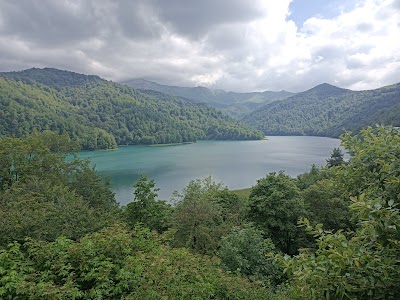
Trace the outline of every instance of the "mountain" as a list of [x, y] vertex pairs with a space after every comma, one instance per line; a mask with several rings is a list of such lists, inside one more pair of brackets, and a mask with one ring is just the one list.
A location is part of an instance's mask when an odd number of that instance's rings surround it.
[[47, 129], [59, 132], [66, 132], [85, 149], [100, 149], [115, 148], [117, 144], [158, 144], [188, 142], [206, 139], [263, 139], [262, 133], [244, 124], [225, 115], [219, 111], [204, 104], [190, 102], [179, 98], [159, 93], [142, 93], [131, 87], [104, 80], [97, 76], [81, 74], [49, 68], [41, 69], [35, 68], [18, 72], [0, 73], [0, 136], [13, 136], [20, 137], [28, 134], [34, 130], [42, 131]]
[[142, 79], [132, 79], [121, 83], [142, 90], [152, 90], [179, 97], [185, 98], [191, 101], [206, 103], [227, 113], [227, 114], [239, 119], [245, 115], [268, 103], [275, 101], [284, 99], [295, 94], [285, 91], [274, 92], [270, 91], [245, 93], [227, 92], [223, 90], [214, 90], [199, 86], [197, 87], [184, 87], [164, 85]]
[[246, 116], [243, 121], [269, 135], [312, 135], [337, 137], [346, 130], [351, 131], [357, 131], [363, 127], [370, 125], [381, 124], [400, 126], [400, 83], [372, 90], [362, 91], [353, 91], [336, 87], [325, 83], [304, 92], [299, 93], [284, 100], [266, 105]]

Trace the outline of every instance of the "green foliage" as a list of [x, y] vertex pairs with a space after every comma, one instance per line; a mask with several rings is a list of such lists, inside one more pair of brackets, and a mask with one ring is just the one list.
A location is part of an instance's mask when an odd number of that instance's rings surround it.
[[115, 219], [117, 211], [117, 204], [108, 184], [102, 181], [89, 166], [88, 162], [75, 159], [66, 160], [70, 139], [65, 135], [59, 136], [48, 131], [41, 134], [36, 133], [25, 138], [1, 138], [0, 143], [0, 247], [12, 241], [23, 241], [26, 236], [46, 240], [53, 240], [62, 235], [75, 239], [105, 226]]
[[333, 167], [338, 166], [344, 163], [344, 155], [340, 148], [334, 148], [332, 151], [330, 158], [326, 160], [327, 162], [328, 167]]
[[252, 188], [244, 188], [246, 189], [235, 190], [231, 191], [233, 192], [240, 198], [244, 199], [248, 199], [250, 195], [251, 189]]
[[349, 197], [349, 193], [345, 187], [336, 177], [337, 168], [327, 168], [327, 167], [320, 169], [313, 164], [310, 171], [299, 175], [297, 178], [297, 185], [301, 190], [301, 198], [303, 199], [311, 224], [315, 225], [320, 223], [324, 224], [325, 229], [332, 229], [336, 230], [341, 229], [348, 229], [354, 227], [348, 207], [350, 203]]
[[13, 187], [0, 194], [0, 247], [12, 241], [23, 241], [27, 236], [45, 240], [55, 240], [58, 236], [63, 235], [73, 239], [79, 238], [85, 234], [96, 230], [106, 225], [109, 221], [109, 214], [96, 207], [90, 206], [88, 202], [67, 187], [60, 184], [55, 184], [49, 180], [45, 180], [35, 177], [27, 182], [15, 184]]
[[247, 224], [241, 227], [234, 227], [229, 234], [221, 239], [221, 246], [218, 252], [218, 254], [225, 269], [234, 272], [247, 276], [255, 276], [263, 280], [268, 280], [275, 284], [280, 283], [282, 279], [283, 272], [272, 260], [267, 257], [267, 254], [274, 255], [275, 247], [271, 239], [264, 239], [263, 234], [261, 231]]
[[282, 264], [293, 277], [296, 287], [301, 290], [312, 299], [397, 299], [400, 292], [400, 270], [399, 266], [400, 248], [400, 213], [399, 208], [400, 176], [400, 131], [389, 127], [379, 127], [374, 129], [370, 128], [362, 130], [358, 136], [353, 136], [348, 133], [342, 137], [342, 143], [352, 155], [348, 164], [335, 168], [335, 181], [353, 195], [350, 210], [351, 214], [357, 225], [354, 231], [324, 231], [321, 223], [313, 227], [306, 218], [302, 223], [310, 233], [316, 237], [317, 247], [316, 251], [303, 250], [300, 255], [291, 259], [287, 256], [281, 260]]
[[375, 128], [368, 128], [361, 130], [359, 135], [352, 136], [351, 133], [346, 133], [342, 138], [342, 143], [352, 156], [350, 161], [347, 167], [340, 168], [337, 175], [341, 182], [348, 190], [351, 194], [356, 196], [364, 193], [373, 198], [377, 198], [381, 199], [383, 203], [390, 201], [400, 204], [400, 187], [399, 183], [400, 171], [400, 130], [390, 127], [379, 126]]
[[183, 191], [182, 195], [178, 195], [178, 201], [172, 217], [173, 226], [176, 231], [172, 243], [178, 247], [186, 247], [195, 252], [206, 254], [214, 254], [218, 247], [221, 237], [228, 233], [233, 226], [240, 224], [242, 207], [240, 200], [237, 195], [228, 191], [221, 183], [216, 183], [209, 177], [202, 180], [191, 181]]
[[264, 106], [243, 118], [243, 121], [262, 131], [267, 135], [307, 135], [328, 136], [337, 137], [346, 130], [357, 131], [364, 127], [379, 124], [398, 126], [400, 125], [400, 105], [398, 100], [400, 93], [400, 84], [383, 87], [375, 90], [363, 91], [353, 91], [342, 89], [327, 84], [323, 84], [301, 93], [299, 93], [284, 100], [271, 103]]
[[79, 144], [81, 148], [89, 150], [117, 148], [117, 144], [123, 145], [130, 144], [159, 144], [189, 142], [207, 139], [235, 139], [243, 140], [264, 138], [262, 133], [240, 122], [227, 117], [220, 112], [203, 104], [191, 103], [185, 100], [159, 93], [141, 93], [132, 88], [104, 80], [96, 76], [89, 76], [53, 69], [32, 69], [19, 72], [0, 73], [0, 136], [13, 136], [20, 137], [28, 135], [35, 129], [40, 132], [48, 129], [60, 133], [67, 132], [71, 138]]
[[144, 175], [142, 175], [134, 185], [135, 191], [134, 190], [134, 195], [135, 201], [136, 201], [144, 203], [154, 201], [158, 195], [157, 192], [160, 190], [157, 188], [155, 188], [155, 181], [153, 180], [148, 181], [148, 177]]
[[282, 251], [289, 254], [295, 254], [300, 244], [303, 237], [302, 233], [297, 227], [297, 220], [305, 215], [304, 203], [300, 196], [300, 191], [296, 185], [295, 180], [281, 172], [277, 173], [269, 173], [265, 178], [258, 180], [256, 185], [252, 188], [249, 200], [249, 219], [259, 228], [265, 232], [267, 236], [271, 238], [275, 245]]
[[135, 184], [134, 201], [127, 205], [124, 211], [124, 216], [127, 223], [133, 227], [139, 222], [149, 229], [156, 230], [159, 232], [165, 231], [168, 227], [168, 221], [172, 211], [171, 206], [165, 202], [156, 200], [158, 188], [155, 188], [155, 181], [153, 180], [148, 181], [147, 176], [142, 175]]
[[354, 224], [351, 221], [351, 215], [349, 210], [350, 200], [348, 197], [348, 193], [344, 190], [342, 186], [332, 179], [323, 179], [308, 187], [301, 192], [301, 196], [305, 204], [309, 216], [310, 222], [314, 225], [322, 223], [326, 229], [333, 229], [333, 230], [353, 228]]
[[248, 113], [249, 113], [268, 103], [284, 99], [294, 94], [292, 93], [284, 91], [274, 92], [270, 91], [260, 92], [244, 93], [228, 92], [221, 90], [212, 90], [205, 87], [184, 87], [163, 85], [142, 79], [133, 79], [122, 83], [147, 92], [149, 90], [161, 92], [170, 95], [184, 98], [192, 101], [205, 103], [213, 107], [220, 109], [229, 115], [239, 119]]
[[314, 163], [311, 167], [310, 171], [308, 172], [303, 173], [297, 176], [297, 186], [302, 190], [309, 187], [310, 186], [325, 178], [327, 178], [331, 175], [324, 169], [319, 169]]
[[[2, 138], [0, 145], [0, 191], [11, 187], [15, 182], [28, 180], [30, 176], [36, 176], [40, 178], [50, 178], [56, 181], [60, 180], [59, 176], [64, 172], [67, 167], [64, 162], [65, 154], [60, 151], [69, 149], [62, 149], [55, 145], [58, 143], [63, 144], [67, 147], [70, 142], [69, 137], [65, 135], [58, 137], [62, 140], [56, 141], [52, 139], [53, 136], [49, 137], [49, 132], [44, 132], [42, 135], [35, 133], [25, 139], [7, 138]], [[52, 152], [50, 146], [55, 150], [60, 150], [58, 153]]]
[[73, 241], [62, 237], [51, 243], [29, 240], [22, 245], [15, 243], [5, 250], [0, 250], [0, 298], [6, 299], [172, 299], [271, 299], [271, 293], [256, 282], [250, 282], [240, 277], [227, 275], [219, 269], [219, 262], [194, 255], [183, 249], [172, 249], [162, 245], [158, 237], [154, 236], [146, 229], [139, 227], [130, 232], [121, 226], [114, 226], [87, 236], [78, 241]]

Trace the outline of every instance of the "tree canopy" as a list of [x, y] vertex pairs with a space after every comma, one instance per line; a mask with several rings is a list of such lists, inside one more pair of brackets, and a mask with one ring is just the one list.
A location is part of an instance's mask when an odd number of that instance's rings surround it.
[[186, 100], [156, 92], [144, 94], [130, 87], [107, 81], [95, 76], [90, 76], [53, 69], [32, 69], [19, 72], [0, 73], [0, 136], [9, 136], [22, 137], [28, 135], [35, 129], [40, 132], [46, 130], [50, 130], [60, 133], [66, 133], [84, 149], [90, 150], [115, 148], [119, 145], [134, 144], [160, 144], [190, 142], [207, 139], [224, 140], [239, 140], [260, 139], [264, 137], [262, 133], [245, 124], [231, 118], [219, 111], [204, 104], [190, 102]]
[[243, 118], [243, 121], [258, 129], [263, 131], [265, 135], [306, 135], [338, 137], [346, 131], [344, 130], [355, 132], [366, 126], [373, 126], [377, 124], [400, 126], [400, 105], [399, 101], [400, 91], [400, 83], [373, 90], [361, 91], [354, 91], [343, 89], [327, 84], [322, 84], [304, 92], [299, 93], [284, 100], [273, 102], [262, 107]]
[[134, 201], [123, 208], [116, 203], [108, 182], [98, 176], [88, 163], [72, 156], [76, 145], [68, 136], [50, 132], [34, 133], [26, 138], [0, 138], [0, 299], [272, 299], [277, 300], [300, 299], [375, 299], [396, 300], [400, 292], [400, 178], [400, 132], [397, 128], [380, 126], [361, 130], [358, 134], [347, 133], [340, 138], [350, 157], [346, 163], [321, 167], [312, 166], [310, 171], [292, 179], [283, 172], [268, 174], [253, 186], [247, 198], [239, 196], [211, 178], [191, 181], [181, 193], [176, 194], [172, 206], [155, 200], [158, 191], [155, 181], [143, 176], [135, 184]]
[[316, 238], [317, 246], [315, 251], [304, 249], [299, 256], [293, 258], [285, 257], [282, 264], [292, 275], [296, 286], [307, 294], [310, 299], [397, 299], [400, 292], [400, 270], [399, 266], [400, 248], [400, 213], [399, 209], [400, 199], [400, 131], [390, 127], [364, 128], [358, 136], [348, 133], [342, 137], [342, 143], [352, 155], [347, 164], [336, 167], [333, 177], [351, 196], [350, 213], [356, 224], [355, 230], [349, 230], [327, 231], [322, 229], [323, 224], [312, 225], [307, 218], [300, 223]]

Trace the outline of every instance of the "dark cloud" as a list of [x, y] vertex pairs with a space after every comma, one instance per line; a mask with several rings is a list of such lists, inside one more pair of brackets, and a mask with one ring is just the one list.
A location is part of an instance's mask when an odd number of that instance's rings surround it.
[[263, 17], [264, 13], [258, 5], [259, 1], [252, 1], [252, 4], [247, 0], [196, 0], [192, 1], [170, 0], [150, 0], [159, 17], [162, 22], [167, 24], [172, 27], [173, 31], [193, 39], [197, 39], [202, 37], [209, 31], [222, 24], [231, 23], [239, 23], [251, 21], [255, 19]]
[[148, 1], [144, 0], [132, 1], [126, 0], [124, 1], [119, 1], [115, 4], [117, 4], [116, 15], [117, 15], [116, 19], [120, 26], [125, 37], [132, 39], [145, 39], [160, 38], [164, 31], [163, 27], [159, 21], [154, 7], [152, 7]]
[[245, 44], [242, 42], [246, 40], [246, 33], [245, 28], [239, 24], [231, 25], [223, 25], [219, 27], [213, 29], [208, 32], [206, 41], [207, 45], [210, 49], [224, 49], [229, 50], [237, 48], [242, 48]]
[[365, 63], [359, 59], [355, 58], [348, 58], [347, 61], [346, 65], [348, 69], [357, 69], [361, 68], [365, 66]]
[[189, 86], [205, 85], [215, 88], [240, 91], [265, 90], [282, 90], [300, 91], [322, 82], [328, 82], [350, 88], [362, 88], [367, 84], [389, 83], [400, 76], [399, 61], [400, 45], [397, 41], [399, 36], [400, 0], [386, 0], [381, 3], [361, 0], [353, 13], [350, 9], [332, 19], [313, 18], [305, 22], [301, 30], [293, 22], [286, 20], [291, 0], [272, 1], [258, 0], [251, 1], [243, 0], [71, 0], [0, 0], [0, 71], [19, 70], [32, 67], [52, 67], [84, 73], [99, 75], [107, 79], [120, 80], [141, 77], [162, 83]]
[[364, 32], [368, 32], [373, 30], [373, 25], [369, 23], [360, 23], [362, 24], [358, 24], [356, 28], [357, 28], [358, 31]]
[[60, 1], [44, 0], [38, 1], [21, 0], [19, 1], [7, 0], [2, 2], [0, 15], [1, 14], [2, 25], [0, 31], [2, 35], [11, 35], [16, 36], [26, 41], [35, 42], [42, 45], [58, 45], [62, 46], [68, 43], [75, 42], [95, 36], [100, 34], [103, 27], [102, 22], [105, 14], [91, 1]]
[[338, 58], [342, 58], [344, 57], [346, 53], [345, 49], [342, 48], [338, 45], [332, 44], [328, 44], [321, 47], [316, 47], [313, 51], [313, 55], [314, 59], [318, 59], [320, 57], [324, 59], [325, 61], [328, 60], [333, 60]]
[[397, 10], [400, 10], [400, 0], [394, 0], [392, 4], [393, 8]]

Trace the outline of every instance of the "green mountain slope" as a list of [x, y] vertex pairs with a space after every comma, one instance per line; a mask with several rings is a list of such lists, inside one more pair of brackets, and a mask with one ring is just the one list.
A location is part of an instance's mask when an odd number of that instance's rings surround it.
[[247, 116], [242, 120], [269, 135], [316, 135], [337, 137], [345, 131], [343, 130], [357, 131], [363, 127], [370, 125], [381, 124], [400, 126], [400, 83], [397, 84], [373, 90], [361, 91], [354, 91], [343, 89], [327, 84], [323, 84], [315, 87], [307, 91], [297, 94], [285, 100], [268, 104]]
[[53, 69], [32, 69], [19, 72], [0, 73], [0, 136], [22, 136], [28, 134], [34, 129], [41, 131], [47, 129], [60, 132], [66, 132], [85, 149], [101, 149], [114, 148], [118, 144], [146, 144], [187, 142], [205, 139], [259, 139], [263, 137], [262, 133], [242, 123], [224, 115], [215, 109], [203, 104], [193, 103], [174, 97], [158, 94], [145, 94], [127, 86], [107, 81], [95, 76], [91, 76]]
[[220, 109], [229, 115], [238, 119], [264, 105], [275, 101], [284, 99], [295, 94], [285, 91], [274, 92], [272, 91], [245, 93], [227, 92], [223, 90], [214, 90], [199, 86], [197, 87], [184, 87], [164, 85], [142, 79], [132, 79], [121, 83], [125, 84], [141, 90], [152, 90], [161, 92], [166, 94], [185, 98], [191, 101], [206, 103], [216, 108]]

